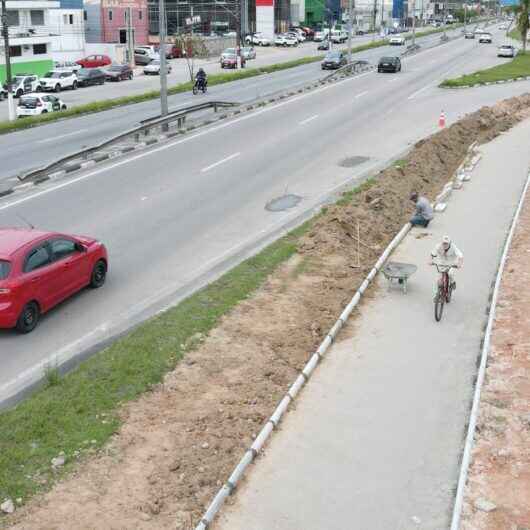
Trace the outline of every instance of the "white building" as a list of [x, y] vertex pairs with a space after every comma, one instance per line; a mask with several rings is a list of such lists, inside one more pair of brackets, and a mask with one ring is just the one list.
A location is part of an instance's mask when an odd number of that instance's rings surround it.
[[52, 56], [55, 61], [74, 61], [85, 56], [85, 16], [83, 6], [83, 0], [60, 0], [60, 8], [50, 10], [50, 25], [52, 32]]
[[[52, 68], [53, 64], [52, 53], [52, 45], [53, 39], [51, 35], [54, 29], [50, 26], [51, 20], [50, 11], [59, 8], [61, 2], [54, 0], [6, 0], [6, 10], [9, 32], [11, 62], [13, 75], [17, 73], [31, 73], [41, 76]], [[6, 77], [5, 66], [5, 52], [2, 41], [0, 48], [0, 81], [4, 82]]]

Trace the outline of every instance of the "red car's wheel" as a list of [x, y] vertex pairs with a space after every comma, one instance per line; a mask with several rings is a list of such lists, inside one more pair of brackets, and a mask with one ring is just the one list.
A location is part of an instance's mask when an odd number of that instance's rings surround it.
[[33, 301], [25, 305], [18, 319], [16, 324], [16, 328], [19, 333], [27, 334], [34, 330], [38, 323], [40, 316], [40, 310], [38, 304]]
[[90, 287], [95, 288], [99, 288], [105, 283], [107, 270], [107, 265], [103, 260], [99, 260], [94, 266], [92, 271], [90, 283]]

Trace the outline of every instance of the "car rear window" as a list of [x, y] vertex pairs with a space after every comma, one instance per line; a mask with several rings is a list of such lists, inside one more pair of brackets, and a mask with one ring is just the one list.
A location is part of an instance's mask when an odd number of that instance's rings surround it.
[[19, 106], [23, 106], [27, 108], [36, 108], [37, 106], [38, 98], [34, 97], [30, 97], [26, 96], [27, 97], [21, 97], [19, 100]]
[[10, 262], [4, 260], [0, 260], [0, 280], [3, 280], [7, 278], [9, 274], [11, 269], [11, 265]]

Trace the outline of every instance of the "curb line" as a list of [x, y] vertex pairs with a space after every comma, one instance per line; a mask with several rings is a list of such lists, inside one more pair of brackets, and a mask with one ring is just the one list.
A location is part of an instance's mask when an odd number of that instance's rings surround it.
[[450, 530], [459, 530], [464, 498], [464, 494], [471, 457], [471, 452], [474, 445], [474, 435], [478, 418], [482, 386], [484, 381], [490, 347], [491, 335], [496, 312], [497, 301], [501, 282], [507, 257], [526, 195], [530, 184], [530, 174], [529, 172], [526, 183], [521, 194], [518, 206], [513, 218], [508, 235], [506, 239], [496, 278], [490, 305], [488, 319], [480, 359], [480, 366], [478, 372], [467, 434], [463, 453]]
[[439, 86], [441, 88], [449, 90], [453, 90], [468, 89], [477, 87], [504, 84], [508, 83], [524, 81], [530, 81], [530, 76], [525, 76], [527, 77], [522, 77], [512, 78], [501, 80], [496, 81], [484, 82], [477, 83], [473, 85], [466, 85], [453, 87], [449, 86]]

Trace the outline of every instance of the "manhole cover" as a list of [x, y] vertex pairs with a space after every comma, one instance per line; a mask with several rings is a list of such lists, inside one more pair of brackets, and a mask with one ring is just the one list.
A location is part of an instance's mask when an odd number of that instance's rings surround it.
[[302, 197], [292, 194], [288, 194], [283, 196], [273, 199], [266, 204], [265, 209], [269, 211], [277, 212], [286, 210], [297, 206], [302, 199]]
[[339, 164], [339, 166], [347, 168], [351, 168], [364, 163], [369, 160], [369, 157], [361, 156], [354, 156], [352, 157], [348, 157], [342, 160]]

